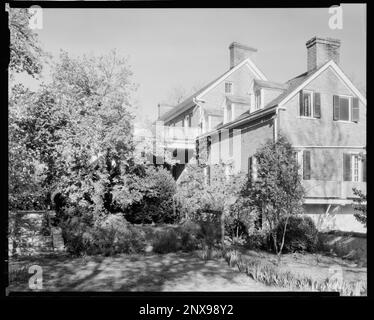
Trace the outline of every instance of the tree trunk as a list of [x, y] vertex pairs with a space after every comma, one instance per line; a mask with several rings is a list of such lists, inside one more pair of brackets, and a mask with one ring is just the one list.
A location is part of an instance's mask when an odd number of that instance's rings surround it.
[[281, 245], [280, 246], [278, 254], [277, 252], [278, 258], [278, 263], [280, 262], [281, 258], [282, 250], [284, 245], [285, 237], [287, 226], [289, 220], [289, 216], [288, 216], [285, 223], [283, 232], [282, 237]]

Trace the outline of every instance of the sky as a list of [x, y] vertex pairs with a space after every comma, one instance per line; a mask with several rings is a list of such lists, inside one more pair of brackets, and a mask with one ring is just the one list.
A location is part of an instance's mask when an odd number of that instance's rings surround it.
[[[306, 50], [305, 43], [314, 36], [337, 38], [341, 40], [340, 65], [343, 70], [362, 91], [366, 88], [366, 5], [343, 5], [343, 29], [330, 29], [328, 22], [331, 16], [327, 8], [273, 9], [134, 9], [43, 9], [43, 28], [37, 31], [43, 48], [57, 58], [61, 48], [73, 56], [85, 54], [104, 54], [115, 48], [121, 56], [128, 57], [134, 76], [133, 80], [139, 85], [136, 95], [137, 105], [137, 112], [140, 118], [156, 119], [158, 102], [166, 102], [174, 88], [182, 87], [187, 90], [208, 83], [229, 69], [229, 45], [234, 41], [259, 49], [253, 61], [269, 80], [283, 82], [306, 71]], [[32, 80], [27, 80], [32, 87]]]

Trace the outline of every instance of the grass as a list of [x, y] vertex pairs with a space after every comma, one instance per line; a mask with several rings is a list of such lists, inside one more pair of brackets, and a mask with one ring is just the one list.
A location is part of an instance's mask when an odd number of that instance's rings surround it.
[[288, 271], [281, 270], [280, 268], [260, 258], [249, 258], [244, 257], [236, 250], [228, 250], [223, 253], [224, 258], [231, 267], [237, 267], [239, 271], [245, 273], [251, 278], [268, 286], [276, 286], [286, 288], [290, 290], [317, 291], [331, 291], [338, 292], [344, 296], [356, 296], [367, 295], [367, 285], [365, 281], [345, 281], [340, 278], [342, 277], [331, 277], [327, 278], [322, 281], [314, 279], [308, 276], [301, 276]]

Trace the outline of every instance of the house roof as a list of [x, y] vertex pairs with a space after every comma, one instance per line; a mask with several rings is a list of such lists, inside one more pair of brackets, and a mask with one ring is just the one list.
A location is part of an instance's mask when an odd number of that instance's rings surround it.
[[274, 82], [272, 81], [267, 81], [256, 79], [254, 81], [255, 86], [256, 85], [264, 88], [268, 88], [279, 89], [283, 90], [287, 89], [287, 84]]
[[255, 65], [249, 58], [247, 58], [233, 68], [225, 72], [202, 88], [189, 97], [169, 111], [162, 115], [159, 119], [159, 121], [167, 121], [174, 117], [175, 117], [187, 110], [195, 104], [194, 99], [199, 99], [200, 96], [204, 94], [211, 89], [221, 81], [237, 70], [243, 66], [247, 65], [260, 79], [266, 80], [265, 76]]
[[[269, 109], [274, 109], [284, 103], [298, 91], [300, 90], [317, 76], [329, 67], [333, 68], [336, 73], [346, 84], [360, 99], [366, 105], [366, 99], [345, 75], [341, 70], [335, 63], [334, 61], [330, 60], [330, 61], [315, 69], [301, 74], [289, 80], [284, 84], [287, 89], [274, 99], [265, 105], [263, 109], [250, 113], [249, 109], [233, 121], [229, 125], [235, 124], [235, 123], [245, 119], [249, 120], [253, 118], [257, 118], [257, 116], [263, 114], [268, 114]], [[219, 129], [227, 124], [219, 126], [214, 130]]]
[[233, 103], [237, 103], [241, 104], [250, 105], [251, 101], [249, 97], [248, 96], [230, 95], [226, 95], [227, 100], [228, 100]]
[[214, 116], [223, 116], [223, 108], [214, 108], [216, 109], [208, 108], [210, 109], [206, 108], [208, 109], [204, 109], [206, 113], [206, 114]]
[[159, 120], [164, 121], [168, 120], [172, 115], [177, 115], [175, 114], [181, 113], [185, 111], [195, 104], [193, 100], [201, 93], [210, 86], [217, 81], [228, 72], [228, 71], [218, 77], [214, 80], [209, 83], [187, 98], [179, 104], [164, 114], [159, 118]]

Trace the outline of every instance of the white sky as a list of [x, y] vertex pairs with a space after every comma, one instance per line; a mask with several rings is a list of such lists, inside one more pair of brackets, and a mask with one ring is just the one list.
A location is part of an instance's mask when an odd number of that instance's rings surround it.
[[[86, 53], [101, 54], [116, 48], [119, 54], [128, 57], [134, 73], [134, 79], [139, 85], [137, 95], [139, 115], [155, 120], [157, 110], [157, 104], [168, 97], [173, 87], [183, 86], [188, 90], [197, 85], [204, 85], [229, 69], [229, 43], [236, 41], [259, 49], [254, 61], [269, 80], [283, 82], [301, 73], [306, 71], [306, 41], [315, 36], [338, 38], [342, 41], [340, 63], [343, 70], [362, 91], [366, 84], [366, 5], [343, 5], [343, 30], [331, 30], [328, 25], [330, 15], [327, 8], [317, 9], [136, 9], [43, 9], [43, 29], [37, 31], [44, 49], [57, 57], [61, 48], [74, 56]], [[33, 86], [30, 80], [24, 81]]]

